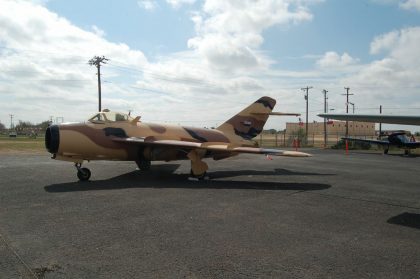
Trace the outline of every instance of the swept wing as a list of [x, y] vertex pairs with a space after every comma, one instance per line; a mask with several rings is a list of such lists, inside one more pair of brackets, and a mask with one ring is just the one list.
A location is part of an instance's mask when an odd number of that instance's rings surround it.
[[348, 137], [344, 137], [341, 139], [357, 142], [362, 142], [367, 143], [380, 145], [384, 146], [388, 146], [390, 145], [403, 147], [408, 148], [419, 148], [420, 146], [420, 142], [401, 142], [400, 144], [394, 143], [390, 143], [389, 141], [379, 140], [375, 140], [361, 139]]
[[318, 114], [318, 116], [325, 118], [331, 119], [342, 120], [366, 122], [381, 123], [397, 124], [408, 125], [420, 125], [420, 116], [396, 115], [378, 115], [356, 114]]
[[356, 142], [360, 142], [373, 144], [382, 145], [390, 145], [390, 143], [389, 141], [377, 140], [373, 140], [363, 139], [347, 137], [343, 137], [342, 139]]
[[275, 149], [270, 149], [250, 147], [239, 147], [228, 143], [214, 142], [206, 142], [202, 143], [176, 140], [157, 140], [152, 137], [140, 138], [136, 137], [122, 138], [118, 138], [116, 137], [112, 140], [120, 143], [156, 146], [177, 147], [186, 149], [190, 150], [195, 149], [203, 149], [213, 151], [222, 151], [236, 153], [241, 153], [262, 154], [278, 156], [301, 157], [308, 157], [312, 155], [306, 153], [294, 151], [281, 150]]

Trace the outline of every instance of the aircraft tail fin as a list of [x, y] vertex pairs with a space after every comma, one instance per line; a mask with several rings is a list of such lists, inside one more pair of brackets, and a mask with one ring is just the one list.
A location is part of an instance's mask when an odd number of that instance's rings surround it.
[[240, 112], [234, 116], [217, 128], [217, 130], [221, 131], [226, 134], [238, 135], [244, 139], [249, 140], [255, 137], [262, 132], [264, 126], [268, 118], [276, 103], [276, 101], [269, 97], [262, 97], [256, 101]]

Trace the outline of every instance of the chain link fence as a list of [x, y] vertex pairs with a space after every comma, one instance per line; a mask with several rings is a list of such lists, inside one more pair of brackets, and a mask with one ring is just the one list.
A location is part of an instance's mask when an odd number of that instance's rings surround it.
[[[262, 133], [257, 137], [253, 140], [258, 143], [262, 147], [293, 147], [291, 148], [300, 147], [318, 147], [320, 148], [325, 147], [324, 134], [310, 134], [307, 139], [304, 134], [297, 133], [293, 134], [289, 134], [282, 132], [277, 133]], [[339, 134], [328, 134], [327, 137], [326, 147], [331, 147], [336, 145], [341, 139], [345, 135]], [[359, 138], [362, 139], [377, 140], [379, 136], [353, 135], [349, 135], [349, 137]], [[415, 140], [419, 142], [420, 137], [416, 135]], [[383, 140], [387, 137], [382, 137]]]

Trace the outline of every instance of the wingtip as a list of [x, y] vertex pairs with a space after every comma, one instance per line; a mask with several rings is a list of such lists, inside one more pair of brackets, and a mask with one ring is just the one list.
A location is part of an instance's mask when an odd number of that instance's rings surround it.
[[283, 154], [283, 156], [298, 157], [311, 157], [314, 155], [310, 155], [312, 154], [296, 151], [285, 151]]

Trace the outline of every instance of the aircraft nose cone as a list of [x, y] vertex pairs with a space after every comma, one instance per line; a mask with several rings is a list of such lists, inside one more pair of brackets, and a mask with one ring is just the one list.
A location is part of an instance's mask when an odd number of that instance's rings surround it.
[[59, 138], [59, 129], [58, 125], [52, 125], [48, 127], [45, 134], [45, 144], [46, 148], [50, 153], [54, 154], [58, 152], [60, 139]]

